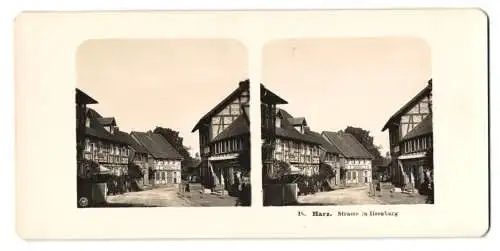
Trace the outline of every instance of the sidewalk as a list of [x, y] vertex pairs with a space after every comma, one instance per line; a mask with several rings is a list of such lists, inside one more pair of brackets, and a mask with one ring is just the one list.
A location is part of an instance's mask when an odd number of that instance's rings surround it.
[[376, 196], [370, 196], [382, 204], [426, 204], [427, 196], [416, 193], [394, 192], [391, 191], [392, 185], [389, 183], [382, 183], [381, 187], [381, 191], [376, 191]]
[[206, 207], [208, 206], [213, 207], [231, 207], [235, 206], [237, 202], [237, 198], [228, 195], [224, 195], [210, 194], [202, 193], [201, 185], [197, 184], [190, 184], [190, 192], [178, 191], [177, 194], [178, 197], [185, 200], [189, 202], [191, 206]]

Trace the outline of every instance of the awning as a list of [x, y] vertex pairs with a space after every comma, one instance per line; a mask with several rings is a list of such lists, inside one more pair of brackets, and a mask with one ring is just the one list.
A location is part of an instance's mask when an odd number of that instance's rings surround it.
[[109, 171], [111, 170], [101, 165], [99, 165], [99, 173], [102, 174], [108, 174], [112, 173]]
[[233, 153], [231, 154], [226, 154], [214, 156], [211, 156], [208, 160], [212, 161], [225, 160], [237, 159], [239, 156], [239, 154], [237, 153]]
[[414, 153], [402, 155], [397, 158], [401, 160], [409, 159], [413, 159], [422, 158], [426, 157], [426, 153], [424, 152], [416, 152], [418, 153]]
[[301, 169], [293, 165], [290, 165], [290, 173], [288, 174], [299, 174], [301, 173]]

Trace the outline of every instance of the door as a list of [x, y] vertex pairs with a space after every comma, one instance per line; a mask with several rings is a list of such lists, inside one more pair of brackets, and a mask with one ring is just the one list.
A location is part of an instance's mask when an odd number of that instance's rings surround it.
[[161, 184], [166, 184], [166, 177], [164, 176], [166, 176], [164, 171], [162, 171], [161, 174]]

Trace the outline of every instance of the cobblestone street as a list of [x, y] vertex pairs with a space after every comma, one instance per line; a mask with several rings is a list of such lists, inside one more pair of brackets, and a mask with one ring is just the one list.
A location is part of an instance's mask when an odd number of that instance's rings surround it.
[[135, 192], [131, 192], [119, 195], [108, 196], [107, 200], [108, 204], [105, 206], [112, 207], [192, 207], [215, 206], [219, 207], [226, 206], [235, 206], [237, 199], [229, 196], [220, 196], [212, 194], [204, 194], [200, 193], [201, 187], [197, 184], [193, 184], [190, 192], [185, 192], [179, 193], [179, 189], [176, 187], [169, 187], [157, 188], [150, 190]]
[[419, 194], [391, 193], [390, 186], [383, 184], [381, 192], [377, 192], [377, 196], [370, 196], [369, 191], [369, 186], [365, 185], [357, 187], [352, 187], [326, 192], [320, 192], [313, 195], [299, 196], [299, 204], [302, 205], [363, 205], [386, 204], [425, 204], [427, 197]]

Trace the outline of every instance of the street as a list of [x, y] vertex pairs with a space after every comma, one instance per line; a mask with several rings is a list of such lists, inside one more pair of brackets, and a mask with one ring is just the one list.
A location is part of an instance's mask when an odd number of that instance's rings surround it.
[[192, 207], [215, 206], [221, 207], [224, 206], [235, 206], [237, 199], [229, 196], [220, 196], [212, 194], [204, 194], [200, 193], [201, 187], [199, 184], [193, 184], [190, 192], [185, 192], [179, 193], [179, 189], [176, 187], [164, 187], [148, 190], [136, 192], [131, 192], [123, 194], [110, 196], [107, 197], [107, 202], [106, 207]]
[[369, 191], [369, 185], [364, 185], [356, 187], [352, 187], [325, 192], [320, 192], [313, 195], [299, 196], [298, 201], [300, 205], [362, 205], [385, 204], [426, 204], [426, 196], [418, 194], [394, 193], [390, 192], [390, 186], [383, 184], [381, 192], [377, 192], [377, 196], [370, 196]]

